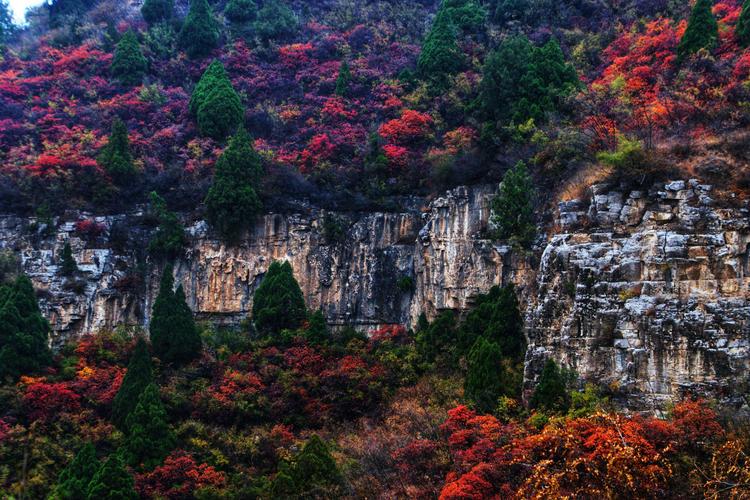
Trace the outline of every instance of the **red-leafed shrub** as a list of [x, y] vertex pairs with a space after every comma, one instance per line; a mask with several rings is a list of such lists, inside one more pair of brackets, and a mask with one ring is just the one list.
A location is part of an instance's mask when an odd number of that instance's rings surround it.
[[429, 115], [412, 110], [404, 110], [400, 118], [391, 120], [382, 125], [379, 130], [380, 134], [387, 142], [406, 145], [426, 139], [430, 134], [433, 121]]
[[74, 392], [64, 383], [57, 383], [35, 382], [26, 387], [23, 394], [23, 403], [28, 416], [32, 420], [47, 422], [59, 418], [62, 413], [74, 414], [81, 409], [81, 399], [79, 395]]
[[106, 229], [105, 224], [98, 223], [93, 219], [86, 219], [81, 221], [80, 221], [75, 224], [75, 229], [78, 234], [84, 238], [89, 239], [93, 239], [103, 234]]
[[164, 464], [149, 472], [136, 475], [136, 489], [141, 496], [148, 498], [184, 499], [193, 498], [196, 491], [206, 488], [222, 489], [225, 485], [227, 480], [225, 474], [204, 463], [198, 464], [192, 456], [184, 451], [178, 450], [173, 452], [165, 459]]

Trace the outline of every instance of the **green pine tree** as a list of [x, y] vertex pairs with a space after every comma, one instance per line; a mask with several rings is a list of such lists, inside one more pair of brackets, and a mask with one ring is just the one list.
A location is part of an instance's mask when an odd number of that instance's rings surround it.
[[153, 381], [151, 356], [144, 338], [139, 338], [134, 349], [129, 362], [127, 370], [120, 387], [112, 403], [112, 420], [119, 429], [124, 430], [127, 417], [135, 408], [138, 402], [140, 396], [147, 386]]
[[207, 0], [191, 0], [188, 14], [179, 34], [179, 46], [185, 50], [190, 58], [198, 58], [206, 56], [214, 49], [218, 46], [219, 38], [219, 27]]
[[432, 323], [426, 324], [427, 319], [420, 315], [420, 323], [417, 327], [416, 342], [417, 351], [424, 363], [431, 364], [441, 360], [442, 357], [447, 355], [446, 363], [451, 359], [450, 353], [455, 349], [457, 336], [456, 329], [456, 320], [453, 311], [444, 311], [434, 319]]
[[352, 79], [352, 75], [347, 61], [343, 61], [340, 66], [335, 88], [335, 94], [342, 97], [345, 97], [348, 91], [349, 85]]
[[159, 293], [154, 303], [150, 327], [150, 336], [153, 349], [157, 357], [164, 362], [179, 365], [187, 363], [199, 356], [201, 348], [201, 339], [191, 311], [187, 305], [184, 293], [181, 286], [174, 292], [173, 272], [172, 265], [167, 265], [163, 273]]
[[151, 383], [144, 390], [140, 396], [136, 407], [126, 419], [127, 437], [122, 451], [125, 462], [132, 467], [143, 470], [149, 470], [161, 464], [164, 459], [175, 446], [175, 437], [168, 425], [166, 412], [162, 403], [157, 385]]
[[343, 480], [337, 465], [330, 453], [328, 445], [314, 433], [306, 443], [300, 453], [298, 454], [288, 472], [294, 486], [295, 493], [298, 498], [335, 498], [334, 493]]
[[460, 329], [457, 347], [466, 353], [480, 335], [498, 344], [505, 358], [509, 358], [516, 362], [522, 362], [526, 349], [526, 345], [523, 327], [523, 320], [513, 285], [501, 288], [497, 286], [492, 287], [488, 293], [477, 297], [473, 308], [467, 315]]
[[89, 485], [88, 490], [87, 500], [136, 500], [138, 497], [134, 489], [134, 482], [133, 478], [126, 469], [120, 456], [115, 453], [110, 456], [97, 472]]
[[244, 109], [240, 98], [229, 80], [217, 80], [207, 93], [204, 100], [198, 108], [197, 116], [198, 127], [202, 135], [221, 140], [236, 132], [244, 120]]
[[258, 9], [256, 3], [252, 0], [230, 0], [225, 8], [224, 13], [227, 19], [236, 24], [242, 24], [253, 21], [256, 18]]
[[317, 310], [310, 315], [305, 333], [305, 338], [310, 342], [317, 345], [325, 345], [330, 341], [331, 337], [325, 318], [321, 310]]
[[182, 252], [186, 243], [185, 231], [176, 214], [168, 210], [165, 200], [153, 191], [150, 196], [152, 210], [159, 224], [157, 228], [156, 232], [149, 243], [149, 253], [157, 258], [168, 259], [172, 260], [178, 257]]
[[502, 353], [499, 345], [480, 336], [472, 347], [467, 358], [468, 370], [464, 384], [465, 396], [473, 402], [478, 411], [486, 413], [494, 410], [499, 397], [504, 395], [505, 389], [503, 378]]
[[744, 0], [742, 4], [742, 10], [735, 28], [735, 35], [741, 47], [746, 47], [750, 46], [750, 0]]
[[60, 263], [60, 271], [63, 276], [71, 276], [77, 273], [79, 269], [75, 260], [72, 254], [72, 250], [69, 242], [66, 242], [60, 255], [61, 262]]
[[142, 53], [140, 45], [134, 32], [129, 29], [121, 38], [116, 47], [110, 70], [113, 77], [119, 80], [122, 85], [130, 87], [140, 85], [142, 81], [148, 65], [146, 60]]
[[249, 135], [242, 126], [230, 141], [228, 146], [216, 162], [214, 178], [206, 198], [207, 220], [225, 238], [233, 242], [245, 230], [252, 227], [255, 216], [260, 212], [262, 205], [256, 192], [263, 170], [261, 158], [254, 149]]
[[137, 174], [130, 149], [128, 133], [126, 126], [118, 117], [113, 121], [111, 134], [107, 144], [102, 149], [98, 157], [97, 161], [106, 171], [118, 186], [124, 186], [130, 184]]
[[205, 101], [208, 94], [217, 84], [217, 82], [224, 80], [231, 83], [223, 65], [220, 61], [215, 59], [208, 66], [193, 90], [189, 104], [190, 113], [196, 117], [200, 107]]
[[484, 28], [487, 16], [487, 11], [478, 3], [472, 0], [443, 0], [439, 10], [444, 10], [451, 20], [454, 26], [466, 33], [472, 33], [481, 31]]
[[14, 380], [21, 375], [36, 371], [49, 364], [52, 360], [48, 345], [49, 325], [40, 312], [34, 290], [30, 280], [25, 276], [18, 276], [13, 284], [0, 286], [0, 382], [7, 379]]
[[151, 25], [157, 24], [163, 22], [168, 21], [172, 18], [174, 9], [173, 0], [145, 0], [141, 8], [141, 13], [144, 19]]
[[301, 326], [306, 317], [306, 309], [302, 292], [297, 281], [294, 277], [291, 265], [287, 262], [273, 261], [270, 266], [261, 283], [254, 295], [252, 315], [255, 326], [258, 331], [266, 335], [280, 332], [285, 329], [296, 330]]
[[298, 22], [296, 17], [286, 4], [279, 0], [266, 0], [263, 6], [259, 11], [253, 24], [253, 28], [257, 37], [266, 45], [272, 40], [288, 38], [293, 35], [297, 28]]
[[702, 49], [712, 50], [718, 41], [718, 24], [712, 12], [712, 4], [711, 0], [697, 0], [692, 10], [689, 18], [687, 27], [677, 47], [678, 60], [682, 61], [686, 58]]
[[560, 368], [553, 359], [548, 359], [545, 364], [530, 401], [531, 408], [540, 409], [553, 412], [566, 412], [569, 406], [570, 402], [569, 394], [567, 390], [567, 386], [570, 375], [566, 370]]
[[456, 39], [455, 28], [447, 12], [440, 9], [423, 45], [417, 64], [420, 76], [429, 82], [432, 89], [436, 91], [444, 90], [448, 87], [451, 75], [457, 73], [463, 65], [463, 55], [458, 46]]
[[498, 238], [512, 240], [525, 247], [529, 246], [533, 239], [535, 233], [534, 214], [534, 190], [531, 178], [524, 163], [519, 161], [515, 166], [507, 171], [500, 186], [499, 193], [492, 201], [492, 222], [496, 225]]
[[71, 463], [69, 463], [59, 476], [58, 483], [53, 492], [52, 498], [62, 500], [78, 500], [86, 498], [88, 491], [88, 487], [101, 465], [96, 455], [96, 450], [91, 442], [87, 442], [78, 452]]

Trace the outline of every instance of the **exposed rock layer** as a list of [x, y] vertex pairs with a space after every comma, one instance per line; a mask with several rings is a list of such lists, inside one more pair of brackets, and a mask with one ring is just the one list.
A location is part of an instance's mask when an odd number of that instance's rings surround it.
[[[658, 406], [685, 391], [712, 394], [729, 403], [740, 404], [750, 375], [750, 264], [747, 210], [715, 208], [710, 186], [678, 181], [644, 192], [624, 193], [594, 185], [590, 202], [574, 201], [560, 204], [554, 232], [535, 254], [522, 257], [485, 237], [493, 186], [455, 189], [425, 206], [398, 213], [330, 214], [311, 209], [290, 216], [274, 215], [263, 216], [239, 245], [228, 247], [212, 236], [203, 222], [189, 226], [189, 246], [175, 266], [176, 281], [183, 283], [189, 303], [198, 317], [233, 323], [245, 318], [252, 307], [252, 295], [272, 259], [290, 260], [309, 307], [322, 309], [331, 324], [370, 328], [385, 323], [413, 323], [422, 311], [432, 318], [441, 309], [467, 310], [477, 295], [500, 283], [515, 282], [521, 294], [529, 340], [526, 369], [527, 387], [532, 387], [545, 359], [550, 356], [575, 369], [582, 378], [607, 385], [628, 396], [626, 404], [637, 409]], [[95, 218], [103, 233], [83, 238], [73, 222], [61, 223], [50, 231], [32, 221], [10, 217], [0, 218], [0, 245], [21, 255], [23, 267], [40, 291], [40, 302], [54, 329], [54, 343], [59, 345], [64, 339], [122, 323], [146, 325], [158, 282], [159, 267], [142, 260], [151, 229], [137, 215]], [[59, 274], [59, 254], [66, 240], [70, 242], [81, 271], [77, 277], [65, 278]], [[344, 236], [330, 242], [323, 221], [337, 221]]]

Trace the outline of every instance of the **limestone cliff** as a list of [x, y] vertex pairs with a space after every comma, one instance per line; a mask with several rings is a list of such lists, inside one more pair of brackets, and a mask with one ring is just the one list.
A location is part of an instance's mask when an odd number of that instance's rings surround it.
[[[515, 282], [521, 295], [529, 343], [526, 367], [527, 387], [531, 387], [545, 359], [550, 356], [574, 369], [584, 379], [611, 386], [633, 408], [657, 407], [686, 390], [716, 395], [727, 403], [741, 405], [750, 372], [750, 266], [748, 214], [745, 208], [720, 208], [711, 197], [711, 187], [694, 182], [677, 181], [645, 191], [622, 192], [602, 186], [591, 187], [590, 201], [576, 200], [560, 204], [553, 230], [534, 252], [524, 256], [486, 238], [490, 200], [495, 186], [456, 189], [426, 204], [415, 198], [402, 213], [332, 214], [307, 207], [292, 215], [268, 215], [259, 219], [253, 230], [236, 246], [227, 247], [212, 235], [203, 221], [189, 225], [189, 244], [184, 256], [175, 265], [175, 280], [183, 284], [190, 305], [198, 317], [234, 324], [247, 316], [252, 306], [252, 296], [271, 260], [290, 260], [310, 308], [321, 308], [332, 325], [349, 324], [367, 329], [384, 323], [413, 323], [422, 311], [432, 318], [441, 309], [467, 310], [475, 297], [495, 284]], [[54, 344], [59, 345], [64, 339], [122, 323], [146, 325], [161, 269], [143, 256], [151, 230], [139, 215], [94, 218], [102, 234], [81, 235], [74, 221], [93, 218], [78, 214], [48, 228], [34, 221], [10, 217], [0, 218], [0, 247], [21, 255], [22, 265], [37, 286], [41, 304], [54, 329]], [[68, 240], [80, 267], [79, 277], [65, 278], [59, 274], [59, 252]], [[330, 224], [340, 229], [331, 236]]]

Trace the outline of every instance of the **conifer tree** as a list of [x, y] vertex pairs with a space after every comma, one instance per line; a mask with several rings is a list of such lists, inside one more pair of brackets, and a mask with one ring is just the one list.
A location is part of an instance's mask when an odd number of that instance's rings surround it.
[[744, 0], [742, 3], [742, 9], [737, 23], [735, 29], [735, 35], [741, 47], [746, 47], [750, 46], [750, 0]]
[[71, 463], [61, 472], [56, 486], [52, 498], [63, 500], [76, 500], [85, 499], [87, 495], [89, 485], [101, 466], [96, 454], [95, 448], [91, 442], [87, 442], [78, 452]]
[[292, 464], [282, 465], [274, 481], [272, 488], [275, 497], [312, 498], [337, 498], [334, 494], [341, 483], [342, 477], [337, 465], [324, 441], [314, 434], [306, 443]]
[[15, 31], [16, 27], [13, 21], [13, 16], [8, 3], [7, 0], [0, 0], [0, 46], [2, 46], [11, 36]]
[[310, 315], [305, 333], [305, 338], [311, 343], [319, 345], [323, 345], [329, 342], [331, 337], [325, 318], [321, 310], [317, 310]]
[[143, 338], [139, 338], [134, 349], [129, 362], [127, 370], [120, 387], [112, 403], [112, 420], [121, 430], [125, 430], [125, 425], [127, 417], [135, 408], [138, 402], [140, 396], [147, 386], [153, 381], [151, 356], [148, 350], [148, 346]]
[[217, 80], [207, 93], [205, 99], [199, 107], [197, 113], [198, 128], [203, 135], [219, 140], [223, 139], [236, 132], [244, 120], [244, 110], [239, 96], [228, 79], [224, 80]]
[[34, 290], [30, 280], [25, 276], [19, 276], [13, 284], [0, 286], [0, 382], [6, 379], [15, 380], [18, 376], [38, 370], [52, 361], [50, 351], [47, 343], [48, 339], [49, 325], [40, 312]]
[[168, 210], [165, 200], [155, 192], [150, 194], [152, 210], [159, 223], [157, 230], [149, 243], [149, 253], [154, 256], [159, 258], [174, 259], [181, 253], [186, 243], [185, 231], [176, 214]]
[[246, 23], [255, 20], [257, 13], [257, 4], [252, 0], [230, 0], [227, 5], [224, 11], [225, 16], [232, 22], [238, 24]]
[[144, 19], [151, 25], [170, 20], [172, 18], [174, 7], [173, 0], [145, 0], [141, 8], [141, 13]]
[[78, 267], [76, 262], [72, 254], [72, 250], [69, 242], [66, 242], [60, 255], [61, 262], [60, 265], [60, 271], [63, 276], [71, 276], [78, 272]]
[[233, 241], [246, 229], [252, 226], [252, 222], [261, 209], [262, 205], [256, 192], [263, 170], [261, 159], [254, 149], [249, 134], [241, 126], [216, 162], [214, 178], [205, 201], [207, 209], [207, 220], [224, 238]]
[[300, 327], [306, 316], [306, 309], [302, 292], [293, 274], [291, 265], [287, 262], [274, 261], [270, 266], [260, 285], [254, 295], [252, 315], [255, 326], [258, 331], [266, 335], [280, 332], [285, 329], [294, 330]]
[[190, 58], [199, 58], [208, 55], [213, 49], [217, 47], [219, 39], [219, 26], [212, 12], [207, 0], [191, 0], [188, 14], [179, 34], [179, 46], [185, 50]]
[[712, 50], [716, 44], [718, 39], [718, 24], [712, 12], [712, 4], [711, 0], [697, 0], [692, 10], [689, 18], [687, 27], [677, 47], [678, 60], [682, 61], [686, 58], [702, 49]]
[[345, 97], [348, 91], [349, 85], [352, 79], [352, 75], [347, 61], [343, 61], [340, 66], [335, 88], [335, 94], [342, 97]]
[[111, 134], [108, 142], [101, 151], [98, 158], [98, 162], [107, 172], [112, 178], [115, 183], [120, 186], [128, 185], [134, 179], [137, 173], [133, 162], [133, 158], [131, 154], [127, 128], [124, 123], [118, 117], [113, 121]]
[[460, 329], [458, 341], [458, 347], [464, 351], [469, 349], [479, 336], [483, 336], [499, 345], [504, 358], [509, 358], [515, 362], [522, 363], [526, 348], [526, 344], [523, 329], [523, 319], [521, 315], [514, 287], [510, 285], [502, 288], [497, 286], [492, 287], [488, 293], [477, 297], [474, 307], [467, 315]]
[[468, 370], [464, 386], [466, 397], [473, 402], [477, 409], [482, 412], [491, 412], [495, 407], [499, 397], [504, 394], [502, 355], [499, 345], [480, 336], [473, 345], [467, 358]]
[[115, 452], [106, 461], [97, 472], [89, 485], [88, 491], [87, 500], [136, 500], [138, 497], [134, 489], [134, 482], [133, 478], [126, 469], [120, 456]]
[[422, 324], [417, 326], [416, 343], [417, 350], [424, 362], [429, 364], [433, 363], [439, 359], [441, 355], [447, 354], [456, 347], [456, 322], [454, 313], [451, 311], [444, 311], [434, 319], [432, 323], [426, 325], [426, 318], [419, 317]]
[[497, 236], [501, 239], [510, 239], [525, 247], [531, 243], [535, 234], [534, 215], [534, 205], [533, 201], [534, 193], [532, 181], [524, 163], [519, 161], [514, 167], [508, 170], [504, 176], [498, 195], [492, 201], [492, 220], [497, 228]]
[[548, 359], [545, 364], [537, 384], [530, 402], [530, 407], [552, 411], [558, 411], [563, 412], [567, 411], [569, 404], [569, 395], [567, 389], [567, 384], [569, 376], [568, 372], [557, 365], [554, 360]]
[[263, 6], [258, 12], [257, 17], [253, 25], [256, 36], [266, 45], [272, 40], [290, 37], [297, 28], [298, 21], [294, 14], [285, 3], [280, 0], [265, 0]]
[[428, 81], [433, 89], [437, 91], [446, 89], [449, 82], [449, 77], [459, 71], [463, 63], [463, 55], [458, 46], [454, 27], [447, 12], [440, 9], [422, 47], [418, 62], [418, 70], [422, 78]]
[[184, 364], [194, 359], [200, 354], [201, 344], [200, 336], [191, 311], [187, 305], [182, 287], [178, 288], [176, 293], [173, 289], [172, 265], [167, 265], [163, 273], [159, 293], [154, 303], [150, 327], [150, 336], [153, 349], [157, 357], [164, 362], [179, 365]]
[[128, 465], [143, 470], [149, 470], [159, 465], [170, 452], [175, 444], [175, 438], [167, 422], [167, 416], [157, 386], [151, 382], [144, 390], [140, 396], [136, 407], [126, 419], [127, 436], [123, 450], [123, 458]]
[[208, 66], [193, 90], [189, 104], [189, 110], [192, 115], [196, 116], [200, 107], [204, 102], [210, 90], [214, 88], [220, 80], [225, 80], [229, 83], [229, 78], [222, 63], [215, 58]]
[[129, 29], [121, 38], [116, 47], [110, 70], [113, 77], [119, 80], [122, 85], [130, 87], [140, 85], [147, 68], [147, 62], [141, 50], [141, 48], [135, 33]]

